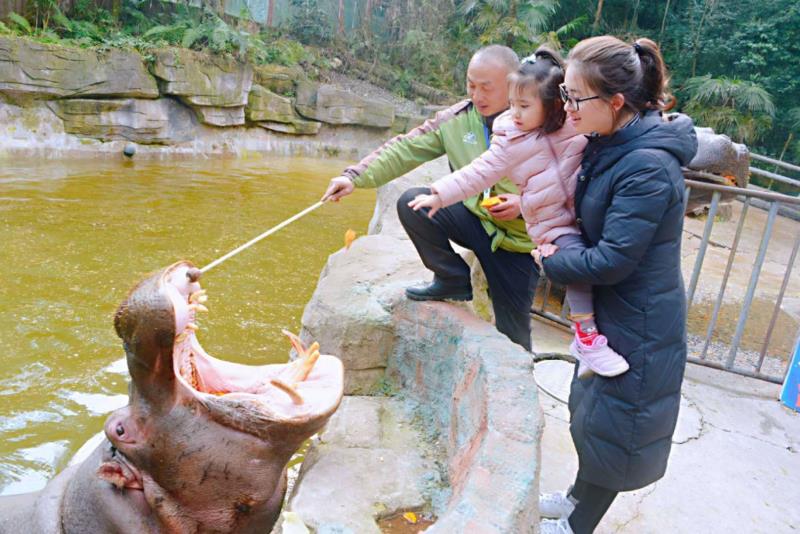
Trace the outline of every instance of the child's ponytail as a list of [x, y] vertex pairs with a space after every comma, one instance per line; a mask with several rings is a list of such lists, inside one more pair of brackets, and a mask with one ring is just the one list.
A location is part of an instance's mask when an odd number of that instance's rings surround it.
[[517, 71], [509, 75], [509, 89], [512, 94], [522, 94], [529, 91], [541, 100], [545, 115], [541, 130], [545, 135], [559, 130], [563, 126], [566, 116], [560, 96], [559, 85], [564, 81], [564, 63], [559, 54], [548, 47], [541, 46], [533, 54], [522, 60], [520, 67]]

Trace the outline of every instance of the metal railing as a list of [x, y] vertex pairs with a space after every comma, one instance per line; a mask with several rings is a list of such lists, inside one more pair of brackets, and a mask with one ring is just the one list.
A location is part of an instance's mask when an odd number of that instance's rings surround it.
[[[740, 188], [686, 179], [685, 205], [692, 191], [703, 191], [711, 193], [711, 200], [701, 240], [698, 247], [690, 280], [687, 290], [687, 304], [690, 309], [693, 304], [700, 276], [723, 195], [727, 198], [734, 197], [742, 204], [736, 231], [731, 244], [724, 272], [704, 338], [699, 340], [703, 348], [691, 350], [688, 358], [691, 362], [777, 383], [783, 383], [790, 361], [788, 357], [783, 372], [764, 371], [763, 367], [790, 279], [800, 246], [800, 229], [795, 233], [791, 252], [786, 259], [786, 267], [766, 332], [760, 343], [761, 348], [755, 361], [745, 366], [737, 359], [745, 328], [780, 208], [785, 207], [800, 209], [800, 198], [773, 192]], [[749, 279], [732, 339], [726, 344], [727, 355], [713, 359], [708, 354], [736, 257], [748, 212], [751, 206], [758, 208], [763, 206], [768, 212], [757, 254], [751, 268]], [[568, 307], [562, 297], [552, 298], [553, 284], [543, 276], [539, 283], [532, 313], [568, 327]], [[707, 177], [707, 172], [685, 171], [685, 177]], [[760, 201], [758, 206], [753, 206], [753, 201]]]

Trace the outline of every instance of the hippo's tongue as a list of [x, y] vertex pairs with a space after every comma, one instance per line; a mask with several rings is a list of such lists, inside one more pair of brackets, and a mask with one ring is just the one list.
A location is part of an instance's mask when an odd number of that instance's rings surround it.
[[[196, 337], [197, 328], [196, 313], [208, 311], [204, 305], [207, 296], [195, 277], [190, 276], [192, 268], [185, 266], [173, 270], [165, 278], [165, 289], [174, 310], [176, 332], [172, 357], [173, 371], [179, 386], [217, 413], [219, 422], [239, 426], [244, 412], [249, 413], [254, 425], [265, 418], [273, 422], [299, 423], [320, 417], [327, 418], [336, 408], [341, 400], [343, 381], [343, 369], [337, 357], [320, 356], [317, 342], [307, 349], [297, 336], [285, 331], [298, 355], [297, 360], [288, 364], [256, 366], [243, 365], [216, 359], [206, 353]], [[246, 428], [249, 433], [258, 433], [254, 428]]]

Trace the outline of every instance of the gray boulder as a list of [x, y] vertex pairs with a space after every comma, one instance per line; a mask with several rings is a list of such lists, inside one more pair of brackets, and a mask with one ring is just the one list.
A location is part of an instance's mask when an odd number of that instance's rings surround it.
[[39, 43], [20, 38], [0, 37], [0, 92], [13, 97], [53, 98], [74, 97], [109, 97], [158, 98], [159, 94], [155, 79], [149, 74], [142, 58], [137, 52], [114, 49], [102, 52], [95, 50], [63, 47], [58, 45]]
[[192, 106], [201, 122], [212, 126], [223, 127], [227, 127], [241, 125], [245, 125], [245, 114], [243, 106], [233, 107], [203, 106]]
[[165, 98], [156, 100], [126, 99], [122, 100], [104, 99], [70, 99], [51, 102], [48, 104], [55, 114], [63, 120], [65, 132], [106, 141], [128, 140], [144, 144], [174, 144], [194, 139], [197, 125], [196, 119], [190, 110], [173, 99]]
[[715, 133], [711, 128], [699, 127], [695, 129], [698, 141], [698, 149], [697, 153], [688, 166], [690, 169], [702, 171], [725, 177], [731, 177], [737, 187], [747, 187], [749, 180], [749, 150], [745, 145], [733, 142], [727, 135]]
[[315, 135], [319, 133], [321, 126], [320, 122], [302, 120], [299, 118], [290, 123], [272, 122], [268, 121], [255, 123], [259, 126], [265, 129], [276, 132], [294, 135]]
[[309, 82], [300, 82], [297, 87], [297, 98], [295, 106], [298, 112], [305, 117], [336, 125], [353, 124], [383, 128], [391, 127], [395, 119], [394, 109], [392, 105], [386, 102], [366, 99], [342, 89], [329, 85], [319, 85]]

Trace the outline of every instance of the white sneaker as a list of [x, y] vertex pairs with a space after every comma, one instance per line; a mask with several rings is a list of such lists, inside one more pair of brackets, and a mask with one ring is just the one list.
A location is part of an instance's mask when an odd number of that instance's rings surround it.
[[559, 519], [543, 519], [540, 524], [540, 534], [574, 534], [566, 518]]
[[539, 499], [539, 512], [541, 517], [553, 519], [566, 518], [572, 513], [575, 507], [575, 503], [567, 496], [567, 491], [540, 494]]

